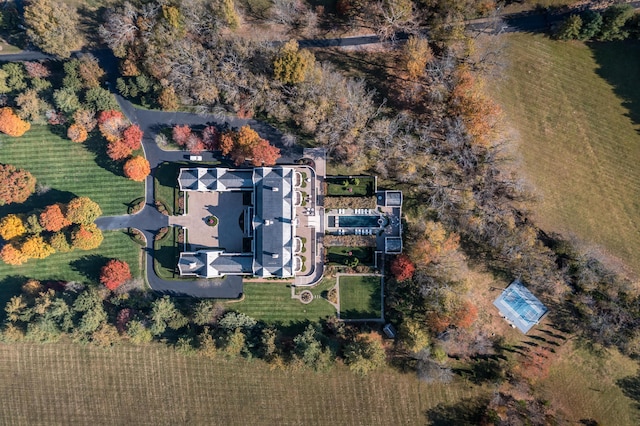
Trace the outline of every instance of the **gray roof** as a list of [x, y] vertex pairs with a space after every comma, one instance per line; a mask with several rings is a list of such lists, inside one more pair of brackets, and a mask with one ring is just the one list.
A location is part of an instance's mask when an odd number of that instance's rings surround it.
[[402, 192], [400, 191], [386, 191], [385, 194], [385, 205], [387, 206], [398, 207], [402, 206]]
[[181, 169], [178, 180], [180, 189], [184, 191], [220, 191], [243, 190], [249, 190], [253, 189], [252, 174], [252, 170], [238, 170], [222, 168], [193, 168], [191, 169]]
[[265, 277], [269, 276], [288, 277], [293, 276], [293, 242], [294, 232], [293, 179], [294, 175], [293, 169], [281, 167], [267, 168], [254, 168], [255, 200], [255, 210], [253, 223], [254, 229], [254, 275]]
[[252, 273], [252, 256], [244, 254], [226, 254], [220, 249], [213, 249], [211, 250], [200, 250], [196, 252], [184, 252], [180, 254], [178, 265], [181, 275], [193, 275], [208, 278], [218, 277], [224, 275], [239, 275]]
[[537, 324], [546, 313], [547, 309], [520, 281], [516, 280], [508, 287], [503, 292], [493, 303], [505, 317], [521, 331], [526, 334], [533, 326]]

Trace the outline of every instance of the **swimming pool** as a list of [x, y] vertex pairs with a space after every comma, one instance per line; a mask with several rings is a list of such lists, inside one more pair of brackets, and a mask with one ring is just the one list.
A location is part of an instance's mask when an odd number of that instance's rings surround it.
[[334, 227], [347, 228], [377, 228], [381, 227], [385, 220], [379, 216], [375, 215], [373, 216], [370, 215], [366, 216], [329, 216], [329, 224], [334, 223]]

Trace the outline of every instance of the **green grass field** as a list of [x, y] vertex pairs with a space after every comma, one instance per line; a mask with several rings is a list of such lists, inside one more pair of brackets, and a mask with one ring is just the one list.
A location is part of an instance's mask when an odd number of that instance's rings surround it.
[[552, 405], [561, 409], [565, 415], [565, 419], [577, 425], [581, 419], [595, 419], [600, 425], [634, 425], [638, 424], [639, 413], [632, 400], [625, 396], [622, 389], [615, 383], [620, 379], [636, 375], [638, 368], [637, 363], [615, 351], [605, 351], [601, 354], [590, 353], [587, 349], [570, 347], [563, 351], [560, 358], [551, 369], [548, 377], [539, 384], [539, 390], [543, 398], [551, 401]]
[[310, 303], [305, 305], [296, 299], [292, 299], [290, 284], [276, 281], [260, 282], [244, 282], [244, 301], [226, 304], [228, 308], [244, 313], [256, 319], [271, 323], [281, 323], [285, 325], [290, 325], [294, 323], [303, 323], [309, 321], [314, 321], [331, 316], [335, 316], [336, 312], [333, 306], [326, 300], [321, 298], [323, 292], [335, 284], [335, 280], [326, 279], [318, 285], [310, 289], [316, 298]]
[[382, 314], [381, 285], [381, 280], [380, 276], [355, 276], [340, 275], [339, 282], [340, 317], [343, 319], [366, 319], [381, 318]]
[[180, 249], [177, 238], [178, 236], [178, 227], [170, 226], [166, 235], [160, 240], [154, 242], [154, 267], [157, 274], [160, 278], [167, 279], [179, 279], [179, 275], [177, 272], [178, 256], [179, 258]]
[[576, 236], [588, 246], [597, 245], [607, 254], [618, 258], [640, 274], [640, 168], [637, 163], [640, 156], [640, 90], [636, 77], [640, 72], [640, 43], [622, 43], [590, 44], [553, 41], [541, 35], [515, 34], [504, 36], [507, 44], [503, 57], [508, 58], [506, 78], [493, 82], [490, 89], [505, 111], [506, 124], [515, 136], [522, 162], [520, 171], [536, 189], [539, 200], [534, 208], [536, 221], [545, 229]]
[[130, 266], [133, 277], [141, 277], [141, 248], [122, 232], [104, 232], [104, 241], [99, 248], [87, 251], [78, 250], [68, 253], [55, 253], [46, 259], [38, 260], [31, 259], [23, 265], [13, 266], [0, 262], [0, 307], [4, 307], [10, 297], [20, 292], [20, 287], [29, 277], [40, 280], [97, 282], [100, 268], [111, 258], [117, 258], [126, 261]]
[[[327, 194], [330, 196], [369, 196], [373, 195], [374, 189], [374, 178], [370, 177], [357, 177], [357, 186], [355, 182], [345, 178], [328, 177], [326, 180], [327, 186]], [[347, 181], [348, 185], [344, 185], [345, 181]]]
[[143, 347], [119, 346], [108, 350], [74, 344], [0, 344], [0, 398], [4, 402], [0, 414], [0, 423], [16, 425], [83, 424], [173, 425], [180, 424], [236, 425], [260, 424], [295, 425], [377, 425], [423, 424], [427, 422], [427, 412], [440, 404], [451, 406], [463, 399], [486, 395], [490, 390], [460, 382], [444, 385], [427, 385], [418, 381], [414, 376], [386, 370], [362, 378], [351, 373], [344, 367], [338, 367], [326, 373], [315, 373], [304, 370], [292, 371], [273, 370], [267, 365], [259, 361], [208, 359], [196, 356], [187, 357], [159, 345]]
[[374, 257], [374, 248], [370, 247], [359, 247], [337, 246], [332, 246], [330, 247], [326, 247], [327, 255], [329, 263], [337, 265], [345, 265], [345, 261], [353, 258], [354, 257], [358, 259], [360, 265], [373, 265]]
[[99, 137], [95, 137], [83, 144], [76, 144], [50, 131], [48, 126], [35, 125], [21, 138], [11, 138], [4, 135], [0, 136], [0, 162], [29, 170], [37, 179], [39, 184], [51, 187], [50, 191], [40, 196], [33, 196], [23, 204], [13, 204], [0, 207], [0, 216], [10, 213], [28, 211], [33, 208], [42, 207], [54, 202], [67, 202], [72, 198], [78, 196], [86, 196], [97, 202], [101, 206], [104, 215], [127, 214], [127, 204], [136, 198], [143, 196], [144, 184], [126, 179], [117, 167], [105, 161], [106, 155], [100, 149], [101, 142]]

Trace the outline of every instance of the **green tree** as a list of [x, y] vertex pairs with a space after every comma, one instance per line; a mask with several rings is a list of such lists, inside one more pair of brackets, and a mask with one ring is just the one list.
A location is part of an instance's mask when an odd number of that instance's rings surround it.
[[415, 321], [410, 319], [405, 319], [401, 325], [399, 331], [399, 336], [407, 350], [412, 353], [417, 353], [428, 347], [430, 342], [428, 333]]
[[26, 76], [26, 72], [23, 64], [15, 62], [11, 62], [2, 66], [2, 70], [6, 73], [5, 82], [8, 89], [10, 89], [6, 91], [14, 91], [18, 92], [23, 90], [27, 87]]
[[380, 368], [385, 365], [386, 357], [385, 351], [380, 341], [376, 339], [371, 339], [365, 336], [359, 336], [357, 339], [346, 345], [344, 350], [345, 360], [351, 371], [355, 372], [356, 374], [363, 375]]
[[73, 223], [86, 224], [92, 224], [102, 213], [99, 205], [87, 197], [78, 197], [71, 200], [67, 206], [66, 215], [67, 220]]
[[256, 320], [250, 317], [245, 314], [232, 311], [228, 312], [219, 320], [218, 325], [221, 329], [226, 330], [232, 331], [238, 328], [247, 329], [251, 329], [257, 324]]
[[591, 10], [587, 10], [581, 14], [582, 22], [582, 27], [580, 31], [579, 38], [581, 40], [589, 40], [595, 37], [600, 33], [602, 25], [603, 19], [601, 14], [595, 11]]
[[136, 320], [133, 320], [128, 323], [127, 330], [127, 334], [131, 342], [135, 344], [142, 344], [147, 343], [152, 341], [153, 335], [151, 331], [141, 322]]
[[582, 18], [578, 15], [571, 15], [565, 20], [559, 29], [556, 35], [558, 39], [563, 40], [574, 40], [579, 38], [581, 33], [582, 25]]
[[95, 111], [99, 111], [118, 110], [119, 106], [116, 100], [112, 94], [107, 90], [100, 87], [95, 87], [88, 90], [85, 95], [86, 102], [92, 106]]
[[81, 315], [76, 330], [88, 336], [98, 330], [107, 320], [107, 313], [104, 307], [103, 302], [98, 292], [95, 288], [89, 288], [81, 293], [75, 301], [73, 305], [74, 311], [79, 312]]
[[304, 332], [294, 338], [294, 342], [295, 346], [294, 351], [296, 358], [308, 367], [318, 371], [325, 370], [330, 367], [332, 360], [331, 352], [328, 348], [324, 350], [321, 342], [318, 337], [317, 332], [314, 326], [309, 324]]
[[80, 101], [76, 93], [73, 89], [67, 88], [62, 88], [54, 91], [53, 96], [54, 102], [57, 108], [61, 111], [69, 115], [73, 114], [77, 110], [81, 107]]
[[300, 50], [296, 40], [291, 40], [284, 44], [281, 49], [274, 62], [274, 73], [276, 78], [284, 83], [291, 84], [299, 83], [304, 81], [308, 72], [315, 65], [315, 57], [311, 52], [305, 49]]
[[188, 319], [179, 311], [173, 301], [167, 296], [158, 299], [153, 302], [151, 315], [152, 323], [150, 330], [153, 335], [161, 335], [166, 331], [167, 327], [176, 330], [184, 326], [188, 323]]
[[246, 336], [241, 327], [237, 327], [233, 332], [226, 336], [223, 340], [223, 349], [224, 353], [227, 357], [234, 358], [247, 353]]
[[39, 98], [38, 93], [35, 89], [30, 89], [21, 93], [15, 98], [16, 104], [19, 108], [17, 115], [22, 119], [32, 122], [41, 120], [46, 104]]
[[64, 58], [69, 57], [72, 51], [77, 49], [82, 45], [81, 35], [78, 29], [79, 18], [76, 9], [69, 6], [65, 3], [51, 0], [31, 0], [24, 10], [24, 18], [27, 29], [27, 34], [33, 43], [45, 52]]
[[628, 4], [614, 4], [605, 10], [602, 14], [603, 21], [600, 34], [599, 34], [598, 39], [602, 41], [607, 41], [622, 40], [627, 38], [629, 34], [629, 30], [625, 28], [625, 24], [630, 20], [634, 13], [634, 7]]

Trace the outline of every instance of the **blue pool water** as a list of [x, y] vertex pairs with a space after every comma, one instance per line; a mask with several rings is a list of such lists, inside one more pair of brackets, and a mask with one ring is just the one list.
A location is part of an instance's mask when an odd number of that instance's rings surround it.
[[336, 216], [336, 227], [347, 228], [359, 227], [362, 228], [372, 228], [381, 227], [381, 224], [379, 222], [380, 216]]

